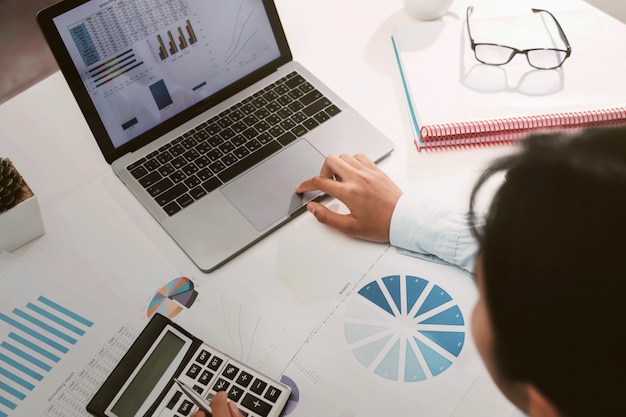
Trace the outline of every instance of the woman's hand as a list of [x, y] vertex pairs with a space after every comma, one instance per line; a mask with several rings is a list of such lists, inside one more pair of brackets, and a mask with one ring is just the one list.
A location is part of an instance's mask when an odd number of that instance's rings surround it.
[[[212, 417], [244, 417], [239, 411], [235, 402], [228, 400], [227, 393], [224, 391], [219, 392], [212, 398], [211, 403]], [[209, 417], [203, 411], [199, 410], [191, 417]]]
[[316, 217], [319, 222], [334, 228], [350, 236], [376, 242], [389, 242], [389, 234], [391, 218], [397, 202], [402, 192], [393, 181], [368, 158], [364, 154], [350, 155], [343, 154], [338, 157], [333, 155], [327, 157], [321, 169], [320, 175], [307, 180], [300, 184], [296, 189], [297, 193], [319, 190], [342, 201], [351, 212], [344, 215], [332, 211], [323, 205], [313, 201], [307, 205], [307, 209]]

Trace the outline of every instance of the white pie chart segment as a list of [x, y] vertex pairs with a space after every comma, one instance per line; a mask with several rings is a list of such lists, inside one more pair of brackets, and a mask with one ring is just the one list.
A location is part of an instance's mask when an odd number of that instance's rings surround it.
[[407, 382], [423, 381], [435, 377], [451, 367], [462, 351], [465, 340], [465, 322], [462, 312], [451, 296], [441, 287], [423, 278], [408, 275], [404, 276], [394, 275], [377, 279], [361, 287], [350, 302], [346, 314], [344, 326], [345, 339], [354, 357], [365, 367], [378, 376], [391, 380]]

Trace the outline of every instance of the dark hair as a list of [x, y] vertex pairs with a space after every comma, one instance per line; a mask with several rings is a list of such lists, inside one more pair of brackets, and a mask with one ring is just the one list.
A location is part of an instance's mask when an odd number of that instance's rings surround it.
[[598, 128], [584, 130], [574, 134], [560, 133], [536, 135], [524, 140], [524, 150], [518, 154], [498, 160], [483, 173], [473, 189], [470, 206], [470, 218], [475, 220], [474, 209], [477, 194], [486, 181], [498, 172], [506, 172], [506, 179], [493, 198], [483, 226], [474, 230], [482, 253], [485, 299], [494, 332], [495, 361], [502, 373], [510, 379], [535, 385], [566, 416], [626, 416], [626, 363], [623, 331], [626, 327], [626, 128]]

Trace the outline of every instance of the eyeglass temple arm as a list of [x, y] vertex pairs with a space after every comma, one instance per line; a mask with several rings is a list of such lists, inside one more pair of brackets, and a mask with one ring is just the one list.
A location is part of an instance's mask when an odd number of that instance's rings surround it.
[[473, 11], [473, 6], [469, 6], [466, 10], [466, 23], [468, 34], [470, 41], [471, 49], [474, 50], [475, 46], [475, 42], [470, 29], [469, 18]]
[[535, 13], [540, 12], [544, 12], [551, 16], [554, 21], [555, 22], [559, 32], [559, 34], [562, 40], [565, 44], [567, 49], [566, 56], [569, 57], [571, 53], [571, 47], [569, 42], [560, 24], [554, 15], [550, 12], [548, 10], [532, 8], [532, 11]]

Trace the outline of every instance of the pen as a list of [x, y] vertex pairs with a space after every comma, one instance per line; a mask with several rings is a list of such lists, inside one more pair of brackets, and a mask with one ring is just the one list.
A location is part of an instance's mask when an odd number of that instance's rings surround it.
[[176, 378], [173, 380], [178, 384], [182, 391], [193, 403], [210, 416], [212, 413], [210, 403], [208, 400], [192, 389], [180, 381]]

